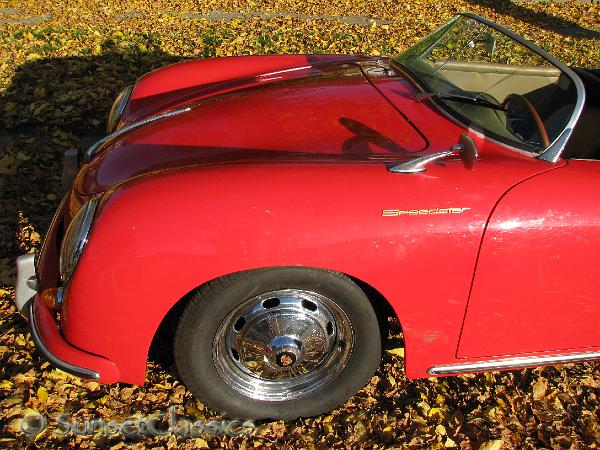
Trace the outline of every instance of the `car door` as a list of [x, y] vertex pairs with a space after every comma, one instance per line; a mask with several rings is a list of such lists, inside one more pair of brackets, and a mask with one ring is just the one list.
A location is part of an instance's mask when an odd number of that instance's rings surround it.
[[458, 357], [481, 357], [540, 352], [565, 352], [600, 346], [600, 196], [600, 161], [582, 160], [569, 160], [565, 166], [532, 177], [517, 185], [504, 195], [495, 208], [487, 225], [479, 255], [458, 350]]

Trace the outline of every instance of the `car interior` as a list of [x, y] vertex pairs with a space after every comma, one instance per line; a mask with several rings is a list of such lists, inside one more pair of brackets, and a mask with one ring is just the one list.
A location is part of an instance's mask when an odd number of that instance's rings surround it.
[[[535, 153], [540, 153], [559, 137], [565, 129], [577, 103], [577, 88], [572, 78], [548, 57], [532, 49], [515, 37], [468, 17], [459, 17], [430, 35], [400, 55], [397, 61], [410, 71], [422, 84], [427, 96], [432, 97], [441, 107], [464, 123], [477, 127], [489, 136], [513, 146]], [[584, 108], [562, 155], [569, 159], [600, 159], [600, 70], [574, 69], [582, 80], [586, 93]]]
[[[433, 61], [424, 58], [411, 61], [412, 69], [417, 71], [430, 85], [433, 89], [449, 93], [474, 93], [495, 104], [502, 104], [509, 95], [515, 93], [523, 96], [531, 103], [539, 114], [551, 143], [563, 131], [572, 112], [576, 94], [572, 81], [556, 67], [550, 65], [538, 66], [518, 66], [491, 63], [437, 60]], [[575, 69], [585, 85], [586, 99], [582, 113], [564, 152], [563, 157], [569, 159], [600, 159], [600, 77], [600, 71], [587, 69]], [[510, 114], [470, 104], [452, 105], [462, 116], [498, 136], [514, 140], [514, 132], [526, 141], [537, 143], [538, 151], [545, 147], [541, 142], [538, 131], [530, 119], [530, 113], [526, 111], [514, 111]]]
[[574, 69], [581, 79], [585, 87], [586, 95], [586, 100], [583, 110], [572, 134], [562, 155], [566, 159], [587, 159], [600, 160], [600, 69], [593, 70], [589, 69]]
[[[443, 80], [455, 87], [450, 92], [467, 92], [474, 93], [498, 105], [504, 105], [511, 94], [518, 94], [524, 96], [531, 102], [544, 124], [550, 141], [554, 140], [564, 128], [576, 97], [573, 89], [570, 93], [570, 80], [561, 76], [561, 71], [553, 66], [529, 66], [479, 62], [449, 61], [436, 60], [431, 63], [436, 84]], [[545, 147], [541, 141], [537, 128], [532, 122], [531, 115], [522, 104], [511, 107], [511, 113], [490, 109], [485, 110], [477, 105], [453, 105], [457, 112], [497, 135], [513, 141], [516, 133], [522, 141], [531, 143], [540, 148]], [[560, 109], [559, 114], [552, 114]]]

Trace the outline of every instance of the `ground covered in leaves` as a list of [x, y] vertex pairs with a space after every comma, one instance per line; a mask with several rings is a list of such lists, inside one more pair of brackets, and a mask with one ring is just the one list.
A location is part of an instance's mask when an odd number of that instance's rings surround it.
[[[404, 376], [401, 332], [393, 320], [383, 363], [367, 387], [329, 415], [290, 422], [265, 422], [250, 435], [231, 437], [206, 434], [191, 438], [171, 436], [127, 438], [122, 435], [58, 435], [55, 422], [60, 414], [70, 414], [73, 421], [98, 419], [123, 421], [130, 417], [144, 417], [173, 406], [177, 414], [205, 420], [220, 419], [190, 396], [172, 368], [152, 361], [144, 387], [121, 385], [104, 386], [80, 380], [51, 367], [36, 354], [26, 325], [13, 307], [14, 257], [40, 247], [41, 240], [60, 198], [61, 157], [65, 149], [85, 146], [102, 134], [108, 110], [117, 92], [151, 69], [188, 58], [275, 53], [333, 53], [396, 54], [461, 10], [478, 13], [512, 28], [570, 64], [597, 67], [600, 62], [600, 4], [587, 2], [533, 3], [483, 0], [454, 2], [379, 0], [363, 1], [353, 0], [198, 1], [132, 0], [103, 3], [86, 0], [50, 1], [0, 1], [0, 259], [0, 447], [47, 446], [128, 448], [133, 447], [323, 448], [327, 447], [470, 448], [597, 448], [600, 444], [600, 371], [595, 364], [568, 365], [539, 369], [408, 382]], [[49, 419], [49, 428], [30, 438], [20, 431], [20, 418], [36, 411]]]

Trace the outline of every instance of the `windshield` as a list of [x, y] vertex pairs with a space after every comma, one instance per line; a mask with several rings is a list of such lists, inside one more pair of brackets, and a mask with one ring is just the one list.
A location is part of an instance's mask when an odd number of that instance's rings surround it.
[[495, 29], [471, 17], [459, 16], [400, 55], [396, 61], [407, 69], [426, 92], [417, 96], [417, 100], [431, 97], [447, 111], [464, 123], [502, 142], [532, 152], [539, 153], [551, 144], [565, 128], [575, 108], [577, 93], [573, 80], [556, 66], [524, 45]]

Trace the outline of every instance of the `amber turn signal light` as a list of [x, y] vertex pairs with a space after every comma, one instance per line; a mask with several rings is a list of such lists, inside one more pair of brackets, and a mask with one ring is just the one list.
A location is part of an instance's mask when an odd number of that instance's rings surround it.
[[43, 304], [52, 309], [57, 309], [58, 288], [48, 288], [43, 291], [40, 295], [40, 299]]

